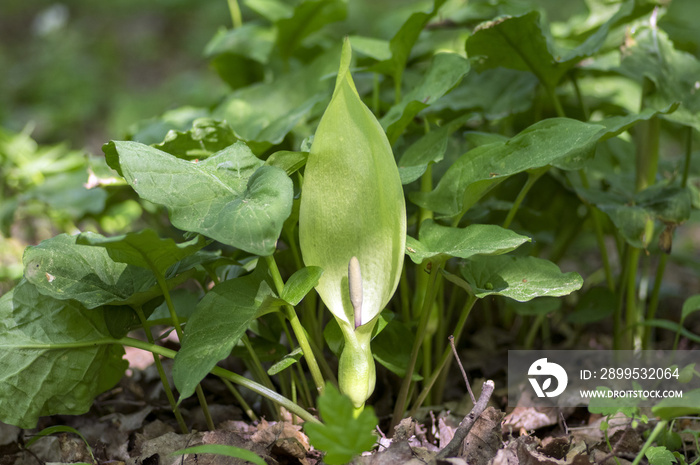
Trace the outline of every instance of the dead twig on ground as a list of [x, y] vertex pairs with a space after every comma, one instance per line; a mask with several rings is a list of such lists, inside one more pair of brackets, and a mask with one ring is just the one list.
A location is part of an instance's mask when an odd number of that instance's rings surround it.
[[436, 459], [439, 460], [455, 456], [459, 451], [463, 442], [476, 421], [485, 409], [494, 390], [495, 386], [493, 380], [488, 380], [483, 383], [481, 394], [471, 411], [460, 423], [451, 441], [437, 454]]

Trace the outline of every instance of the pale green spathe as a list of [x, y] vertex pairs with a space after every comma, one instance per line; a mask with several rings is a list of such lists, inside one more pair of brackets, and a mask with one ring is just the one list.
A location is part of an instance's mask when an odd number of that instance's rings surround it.
[[[373, 388], [374, 368], [369, 349], [369, 340], [376, 318], [391, 298], [398, 284], [403, 264], [406, 230], [405, 202], [397, 166], [385, 133], [372, 113], [362, 102], [355, 88], [349, 69], [351, 54], [349, 42], [345, 40], [338, 77], [332, 99], [318, 126], [306, 166], [300, 208], [299, 229], [301, 249], [306, 266], [320, 266], [324, 272], [316, 288], [324, 302], [337, 319], [346, 339], [346, 348], [354, 347], [368, 352], [361, 357], [371, 365], [360, 371], [368, 372], [372, 386], [361, 396], [354, 397], [347, 392], [356, 404], [362, 404]], [[361, 270], [362, 294], [362, 310], [357, 327], [348, 289], [348, 264], [353, 256], [357, 257]], [[345, 354], [340, 360], [347, 362], [356, 357]], [[344, 377], [342, 367], [339, 377]]]

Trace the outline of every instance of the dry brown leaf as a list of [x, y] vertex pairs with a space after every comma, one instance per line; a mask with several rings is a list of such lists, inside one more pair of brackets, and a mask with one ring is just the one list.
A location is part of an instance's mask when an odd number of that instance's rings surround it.
[[461, 452], [459, 456], [465, 459], [471, 465], [487, 465], [495, 456], [502, 444], [501, 421], [503, 417], [503, 412], [492, 407], [488, 407], [478, 418], [469, 432], [463, 444]]
[[506, 415], [503, 421], [503, 427], [504, 431], [532, 431], [543, 427], [555, 425], [561, 421], [560, 412], [565, 418], [573, 412], [574, 408], [561, 408], [548, 406], [536, 407], [532, 407], [529, 405], [536, 405], [537, 400], [529, 390], [524, 390], [517, 405], [512, 412]]

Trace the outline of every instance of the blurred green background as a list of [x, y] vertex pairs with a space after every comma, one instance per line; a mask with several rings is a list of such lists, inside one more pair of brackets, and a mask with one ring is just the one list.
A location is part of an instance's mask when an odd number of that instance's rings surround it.
[[166, 0], [113, 0], [108, 2], [85, 0], [58, 2], [3, 0], [0, 10], [0, 98], [0, 126], [17, 132], [30, 125], [34, 139], [41, 143], [69, 142], [74, 149], [84, 147], [95, 154], [106, 140], [122, 136], [134, 122], [183, 105], [210, 106], [226, 92], [226, 86], [209, 69], [201, 51], [217, 29], [231, 25], [226, 1]]

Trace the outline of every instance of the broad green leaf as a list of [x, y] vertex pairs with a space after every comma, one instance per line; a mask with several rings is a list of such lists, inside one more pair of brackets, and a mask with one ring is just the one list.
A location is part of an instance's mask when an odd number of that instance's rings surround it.
[[664, 399], [652, 407], [652, 412], [657, 416], [664, 420], [671, 420], [677, 417], [683, 416], [696, 415], [700, 414], [700, 389], [696, 389], [688, 392], [684, 392], [682, 398], [668, 398]]
[[607, 118], [596, 123], [605, 126], [605, 133], [600, 140], [604, 141], [616, 136], [629, 129], [639, 122], [647, 121], [656, 116], [673, 113], [678, 107], [678, 103], [671, 103], [663, 108], [655, 109], [646, 108], [639, 113], [634, 113], [624, 116], [618, 116]]
[[206, 444], [204, 445], [195, 446], [173, 452], [170, 456], [193, 454], [196, 458], [198, 454], [208, 454], [219, 455], [243, 460], [258, 465], [267, 465], [267, 463], [257, 454], [249, 450], [229, 445], [215, 444]]
[[453, 257], [468, 258], [474, 255], [497, 255], [509, 252], [526, 242], [530, 243], [531, 239], [495, 225], [481, 224], [473, 224], [463, 228], [448, 227], [440, 225], [429, 218], [420, 225], [419, 240], [407, 237], [406, 252], [414, 263], [421, 264], [424, 260], [439, 257]]
[[156, 285], [156, 279], [151, 271], [136, 266], [114, 262], [105, 249], [76, 244], [77, 236], [70, 236], [63, 234], [26, 249], [23, 258], [25, 269], [25, 278], [34, 285], [41, 293], [57, 299], [73, 299], [90, 309], [109, 304], [117, 304], [133, 302], [135, 297], [137, 301], [144, 302], [155, 296], [140, 298], [134, 294], [144, 293]]
[[264, 162], [256, 158], [245, 144], [239, 142], [198, 163], [181, 160], [154, 148], [133, 142], [111, 142], [119, 156], [119, 165], [126, 180], [142, 198], [167, 207], [174, 226], [187, 231], [197, 232], [224, 243], [258, 255], [269, 255], [273, 252], [284, 222], [291, 212], [292, 202], [292, 183], [282, 169], [264, 165]]
[[610, 29], [626, 21], [640, 16], [652, 10], [656, 4], [648, 1], [627, 0], [609, 20], [602, 25], [582, 43], [572, 50], [566, 51], [557, 49], [550, 39], [549, 32], [541, 26], [539, 12], [533, 11], [520, 16], [499, 18], [479, 25], [466, 43], [467, 55], [473, 59], [474, 68], [481, 70], [491, 69], [499, 67], [532, 72], [545, 87], [554, 89], [568, 71], [574, 68], [582, 59], [594, 55], [603, 45]]
[[684, 321], [687, 316], [699, 310], [700, 310], [700, 294], [696, 294], [686, 299], [683, 305], [682, 310], [681, 317], [681, 321]]
[[317, 424], [308, 422], [304, 423], [304, 430], [313, 446], [325, 453], [324, 462], [330, 465], [343, 464], [347, 463], [354, 457], [364, 452], [372, 449], [377, 439], [373, 432], [377, 425], [378, 421], [371, 407], [365, 407], [357, 416], [351, 400], [340, 393], [332, 384], [327, 383], [324, 394], [318, 397], [318, 408], [323, 424]]
[[676, 102], [682, 103], [677, 111], [664, 116], [664, 118], [700, 130], [700, 86], [698, 78], [700, 74], [700, 61], [693, 55], [677, 50], [664, 32], [655, 28], [642, 27], [636, 28], [630, 39], [630, 46], [626, 47], [619, 71], [635, 80], [647, 78], [653, 82], [654, 88], [648, 93], [644, 95], [644, 105], [656, 109], [661, 109]]
[[347, 0], [304, 0], [295, 7], [291, 16], [276, 21], [277, 35], [276, 44], [283, 59], [287, 60], [309, 35], [319, 30], [328, 24], [346, 19], [347, 11]]
[[391, 75], [397, 83], [401, 83], [403, 72], [411, 52], [420, 34], [428, 23], [438, 12], [446, 0], [434, 0], [432, 9], [430, 13], [420, 12], [414, 13], [404, 22], [399, 30], [391, 39], [389, 45], [391, 54], [391, 58], [380, 62], [369, 70]]
[[154, 145], [155, 148], [185, 160], [201, 160], [207, 158], [215, 153], [232, 145], [238, 140], [230, 126], [224, 121], [219, 121], [209, 118], [201, 118], [194, 121], [192, 128], [186, 131], [182, 131], [170, 130], [165, 137], [164, 141], [158, 144]]
[[672, 463], [677, 462], [677, 460], [673, 453], [664, 446], [650, 446], [645, 452], [645, 456], [649, 462], [650, 465], [672, 465]]
[[423, 76], [421, 82], [408, 93], [404, 97], [400, 102], [392, 107], [381, 120], [382, 127], [386, 129], [387, 137], [392, 144], [396, 141], [403, 131], [418, 113], [454, 88], [469, 69], [469, 62], [458, 54], [445, 52], [435, 54], [428, 69]]
[[470, 284], [475, 295], [480, 299], [489, 295], [501, 295], [522, 302], [543, 296], [560, 296], [567, 295], [581, 288], [583, 281], [580, 275], [574, 272], [562, 273], [558, 267], [550, 261], [534, 257], [500, 256], [473, 256], [461, 267], [461, 272], [466, 281]]
[[266, 267], [259, 265], [255, 272], [249, 275], [223, 282], [215, 286], [204, 296], [186, 325], [181, 348], [175, 358], [173, 370], [173, 379], [182, 399], [187, 398], [193, 394], [197, 385], [217, 363], [227, 357], [235, 345], [248, 328], [264, 299], [273, 294], [271, 288], [265, 280], [267, 273]]
[[288, 73], [280, 75], [272, 81], [257, 83], [235, 91], [213, 110], [212, 116], [218, 119], [226, 120], [233, 129], [237, 137], [243, 140], [255, 143], [256, 152], [265, 151], [270, 145], [279, 144], [291, 130], [295, 128], [303, 119], [316, 114], [316, 105], [328, 100], [330, 82], [321, 79], [322, 77], [335, 72], [337, 64], [337, 49], [333, 48], [315, 59], [312, 63]]
[[432, 192], [425, 193], [415, 192], [409, 196], [412, 201], [423, 208], [448, 215], [456, 215], [479, 199], [465, 195], [465, 190], [480, 181], [478, 192], [482, 196], [488, 186], [499, 179], [527, 170], [546, 166], [564, 158], [583, 157], [591, 153], [596, 143], [605, 132], [601, 125], [580, 122], [576, 120], [563, 118], [553, 118], [538, 122], [506, 141], [493, 143], [475, 148], [463, 155], [450, 167]]
[[521, 16], [499, 18], [479, 25], [466, 42], [467, 55], [471, 58], [473, 67], [479, 71], [499, 67], [532, 72], [544, 86], [553, 89], [565, 73], [574, 66], [581, 59], [575, 57], [567, 61], [557, 60], [548, 39], [540, 24], [540, 16], [539, 12], [534, 11]]
[[300, 360], [303, 355], [303, 353], [300, 347], [298, 347], [288, 354], [285, 355], [282, 359], [271, 366], [267, 371], [269, 376], [273, 376], [284, 370]]
[[295, 306], [317, 285], [319, 280], [323, 273], [322, 268], [310, 266], [311, 267], [305, 267], [297, 271], [289, 278], [285, 284], [282, 292], [280, 298], [284, 300], [293, 306]]
[[618, 231], [630, 245], [640, 248], [646, 248], [653, 238], [646, 236], [646, 226], [649, 221], [656, 221], [658, 230], [664, 224], [678, 224], [687, 220], [690, 215], [690, 196], [688, 190], [673, 186], [665, 186], [661, 184], [656, 184], [632, 196], [614, 192], [595, 189], [578, 189], [579, 194], [606, 214], [615, 225]]
[[168, 269], [176, 263], [192, 255], [207, 244], [207, 239], [200, 235], [189, 241], [179, 244], [169, 238], [161, 239], [153, 229], [145, 229], [140, 231], [113, 237], [106, 237], [90, 232], [80, 234], [75, 242], [80, 245], [103, 247], [113, 261], [149, 269], [157, 275], [165, 276]]
[[224, 54], [230, 54], [242, 56], [263, 64], [267, 63], [275, 42], [276, 36], [275, 30], [271, 27], [267, 27], [252, 23], [246, 23], [234, 29], [229, 29], [221, 28], [217, 32], [205, 47], [204, 54], [208, 57], [214, 57]]
[[34, 428], [39, 417], [57, 414], [82, 414], [89, 411], [94, 397], [117, 384], [128, 364], [122, 358], [124, 351], [120, 345], [98, 344], [111, 339], [103, 321], [102, 312], [87, 309], [75, 301], [57, 300], [39, 293], [33, 285], [24, 280], [0, 299], [0, 416], [3, 422], [25, 428]]

